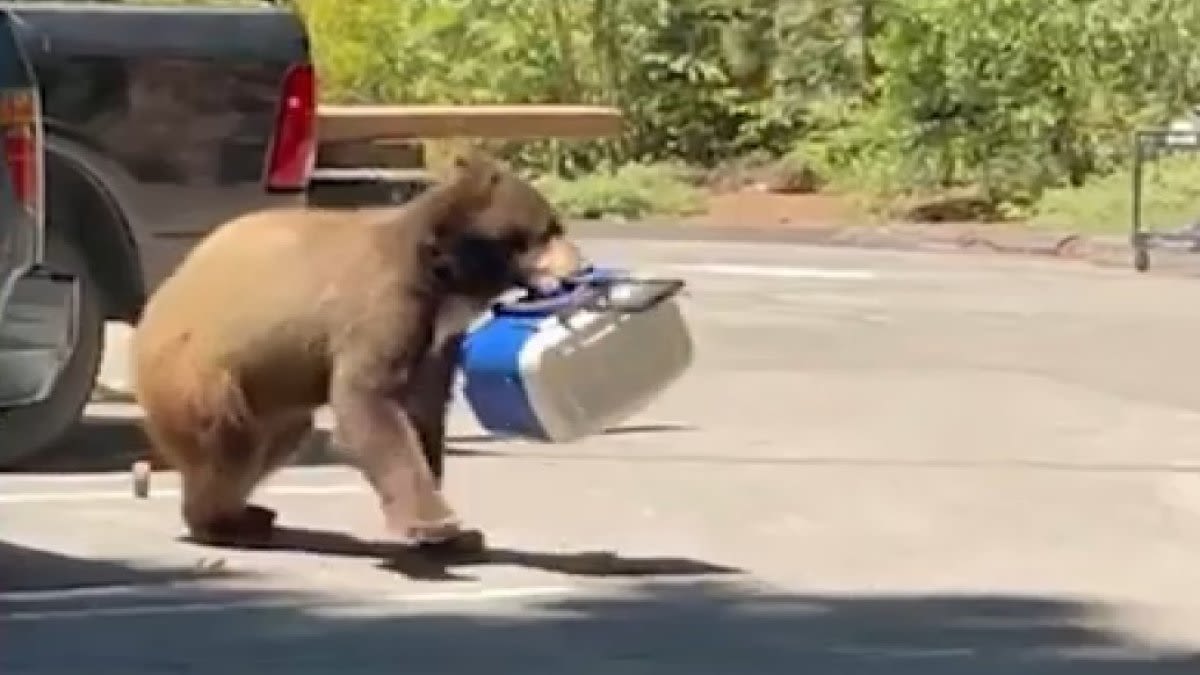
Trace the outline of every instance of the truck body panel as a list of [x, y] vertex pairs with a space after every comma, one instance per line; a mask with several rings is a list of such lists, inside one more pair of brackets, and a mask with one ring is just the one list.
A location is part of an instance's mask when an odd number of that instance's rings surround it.
[[9, 12], [0, 11], [0, 151], [3, 155], [0, 162], [0, 426], [4, 425], [6, 411], [43, 402], [48, 398], [73, 349], [78, 319], [78, 283], [74, 277], [49, 270], [43, 264], [44, 225], [43, 173], [40, 159], [42, 147], [42, 121], [35, 78], [15, 30], [18, 23]]
[[137, 251], [147, 293], [155, 287], [193, 243], [218, 224], [245, 212], [277, 205], [303, 203], [303, 190], [280, 193], [266, 189], [266, 164], [279, 114], [282, 82], [290, 66], [310, 62], [307, 35], [298, 15], [278, 8], [164, 7], [55, 2], [5, 2], [27, 27], [23, 38], [41, 89], [50, 154], [61, 154], [90, 174], [125, 222]]

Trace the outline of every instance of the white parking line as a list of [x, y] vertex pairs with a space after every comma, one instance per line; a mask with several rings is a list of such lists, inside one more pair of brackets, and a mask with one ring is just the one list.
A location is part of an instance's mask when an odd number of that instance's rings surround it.
[[[180, 602], [176, 603], [134, 604], [100, 607], [13, 611], [0, 613], [0, 622], [25, 622], [116, 617], [140, 617], [162, 615], [207, 613], [237, 610], [317, 607], [321, 608], [352, 607], [361, 604], [361, 599], [347, 599], [281, 598], [275, 597], [237, 600]], [[532, 587], [488, 588], [469, 590], [385, 595], [371, 598], [372, 603], [415, 606], [446, 603], [465, 603], [507, 599], [529, 599], [566, 596], [578, 590], [567, 586], [536, 586]], [[62, 595], [66, 591], [44, 591], [39, 599], [47, 601], [64, 599]], [[154, 586], [147, 585], [142, 587], [126, 587], [148, 591], [157, 590]], [[25, 592], [26, 602], [33, 592]], [[0, 601], [4, 601], [7, 594], [0, 594]]]
[[0, 592], [0, 602], [11, 603], [29, 603], [83, 599], [104, 598], [118, 596], [139, 594], [149, 590], [167, 590], [183, 587], [183, 584], [171, 583], [155, 584], [127, 584], [90, 586], [61, 589], [14, 591]]
[[675, 264], [668, 266], [676, 270], [719, 275], [759, 277], [789, 279], [868, 281], [878, 279], [878, 274], [871, 270], [806, 267], [798, 266], [782, 266], [715, 263], [711, 264]]

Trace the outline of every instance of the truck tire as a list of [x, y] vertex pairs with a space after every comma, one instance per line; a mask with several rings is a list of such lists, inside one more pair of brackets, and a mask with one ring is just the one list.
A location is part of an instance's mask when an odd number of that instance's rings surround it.
[[51, 228], [47, 233], [46, 248], [47, 263], [57, 270], [76, 275], [80, 283], [80, 311], [77, 344], [51, 395], [40, 404], [9, 410], [0, 410], [0, 469], [20, 468], [53, 449], [79, 421], [92, 393], [104, 350], [104, 317], [101, 290], [91, 274], [86, 260], [75, 241]]

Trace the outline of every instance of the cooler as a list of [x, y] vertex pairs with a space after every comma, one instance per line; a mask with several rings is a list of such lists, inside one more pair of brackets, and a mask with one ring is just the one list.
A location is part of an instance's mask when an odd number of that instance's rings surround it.
[[490, 316], [469, 333], [464, 341], [461, 365], [464, 396], [480, 424], [490, 432], [563, 443], [610, 428], [637, 413], [684, 373], [693, 359], [693, 344], [675, 297], [684, 285], [680, 280], [633, 279], [614, 270], [591, 270], [549, 296], [532, 296], [496, 304]]

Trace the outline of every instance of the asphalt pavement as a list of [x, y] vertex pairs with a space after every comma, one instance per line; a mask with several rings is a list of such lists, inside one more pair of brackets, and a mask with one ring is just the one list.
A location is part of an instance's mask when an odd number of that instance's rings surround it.
[[[1200, 599], [1192, 593], [1200, 558], [1200, 387], [1192, 360], [1200, 327], [1197, 280], [1025, 258], [855, 250], [763, 242], [597, 239], [584, 242], [591, 256], [689, 280], [683, 304], [698, 347], [694, 368], [646, 411], [607, 433], [564, 446], [497, 440], [480, 431], [461, 401], [454, 410], [447, 490], [466, 520], [487, 530], [492, 549], [485, 559], [441, 565], [387, 546], [372, 496], [356, 474], [316, 453], [273, 478], [259, 498], [279, 510], [283, 530], [271, 550], [205, 549], [182, 540], [175, 477], [156, 473], [149, 500], [133, 498], [127, 467], [140, 448], [134, 407], [122, 403], [95, 404], [87, 424], [42, 472], [0, 475], [0, 673], [393, 673], [879, 673], [1200, 673]], [[120, 371], [119, 339], [108, 366]]]

